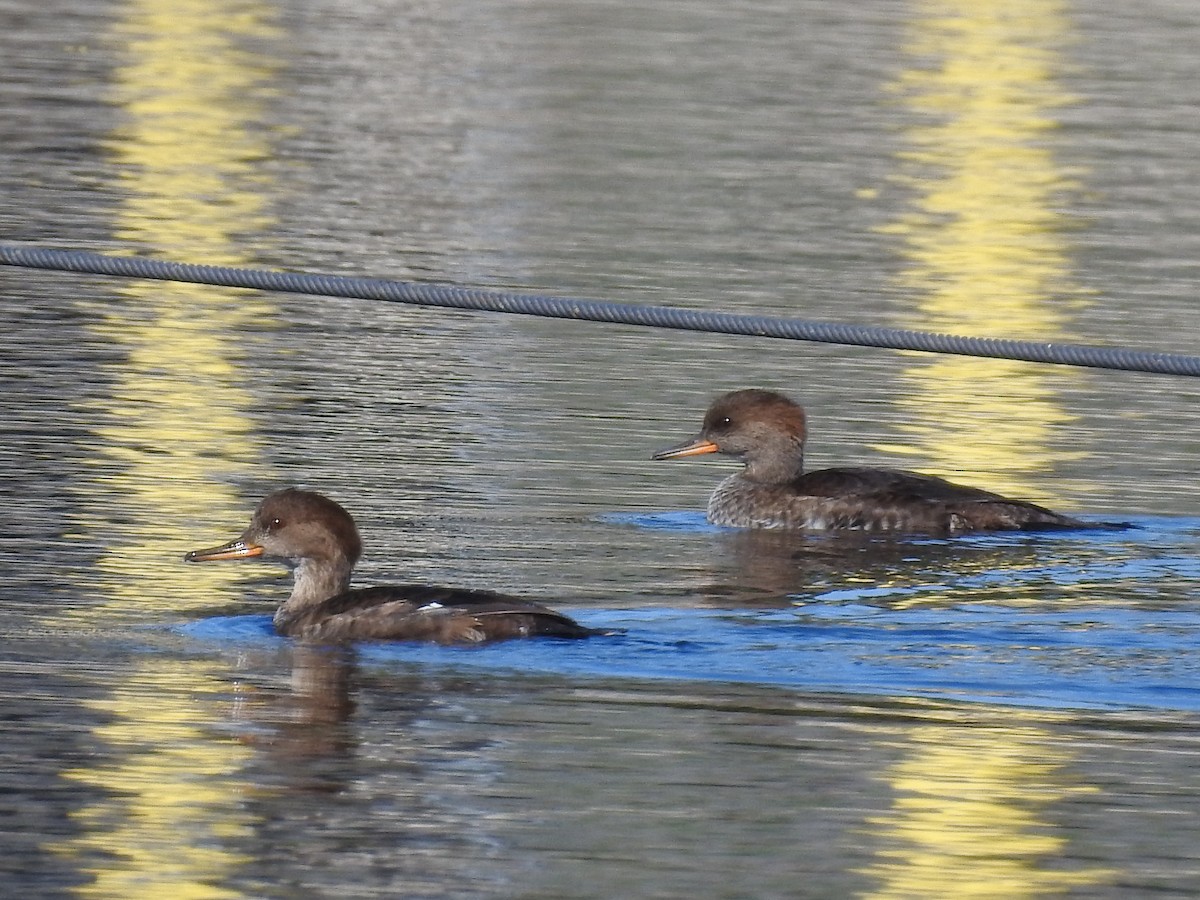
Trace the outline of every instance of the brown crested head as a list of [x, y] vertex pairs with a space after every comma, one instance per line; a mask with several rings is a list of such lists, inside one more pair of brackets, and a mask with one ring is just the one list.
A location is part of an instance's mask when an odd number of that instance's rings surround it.
[[296, 560], [309, 559], [319, 561], [345, 560], [353, 565], [361, 555], [361, 541], [352, 517], [345, 509], [332, 500], [318, 493], [290, 488], [273, 493], [261, 501], [241, 539], [245, 544], [261, 546], [265, 556]]
[[744, 389], [725, 394], [712, 403], [706, 413], [701, 431], [695, 438], [654, 453], [652, 459], [672, 459], [712, 453], [729, 455], [746, 462], [745, 477], [754, 481], [782, 483], [799, 476], [803, 470], [803, 453], [806, 430], [804, 410], [792, 400], [777, 392], [759, 389]]
[[766, 446], [802, 447], [806, 437], [806, 417], [803, 408], [786, 396], [777, 392], [760, 389], [745, 389], [728, 393], [716, 399], [705, 413], [701, 436], [717, 445], [720, 452], [736, 456], [744, 456]]

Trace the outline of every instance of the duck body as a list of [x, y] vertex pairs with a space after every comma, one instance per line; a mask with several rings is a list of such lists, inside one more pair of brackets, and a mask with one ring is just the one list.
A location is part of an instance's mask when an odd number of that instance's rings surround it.
[[653, 459], [669, 459], [711, 453], [727, 454], [745, 462], [743, 470], [724, 479], [712, 494], [706, 511], [710, 523], [729, 527], [900, 532], [947, 534], [977, 531], [1088, 528], [1088, 524], [1029, 502], [951, 482], [939, 477], [902, 470], [846, 467], [804, 472], [805, 415], [802, 408], [784, 395], [771, 391], [752, 389], [732, 392], [716, 399], [707, 412], [700, 433], [693, 439], [653, 454]]
[[493, 591], [413, 584], [354, 589], [349, 587], [352, 570], [361, 555], [361, 542], [352, 517], [339, 504], [315, 492], [287, 489], [269, 495], [257, 507], [249, 527], [237, 538], [219, 546], [186, 554], [185, 561], [198, 562], [266, 556], [291, 562], [295, 568], [292, 594], [275, 612], [274, 623], [277, 633], [306, 641], [330, 643], [396, 640], [429, 641], [445, 644], [471, 644], [525, 637], [583, 638], [603, 633], [580, 625], [569, 617], [541, 604]]
[[408, 583], [350, 590], [299, 611], [289, 610], [284, 603], [273, 618], [278, 633], [308, 641], [334, 643], [383, 640], [429, 641], [444, 644], [469, 644], [529, 637], [583, 638], [598, 633], [543, 605], [496, 592]]
[[933, 476], [901, 470], [861, 468], [830, 468], [807, 473], [783, 484], [759, 484], [738, 473], [725, 478], [710, 497], [706, 514], [710, 523], [730, 527], [763, 528], [799, 528], [819, 530], [856, 530], [942, 534], [992, 530], [1024, 530], [1085, 527], [1084, 523], [1034, 504], [958, 484]]

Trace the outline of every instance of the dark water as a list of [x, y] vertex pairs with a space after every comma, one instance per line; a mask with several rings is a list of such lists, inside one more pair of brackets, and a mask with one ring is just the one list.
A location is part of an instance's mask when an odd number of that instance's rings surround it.
[[[1196, 386], [1180, 379], [413, 309], [389, 305], [0, 269], [0, 489], [8, 515], [0, 539], [3, 886], [11, 897], [734, 897], [1191, 896], [1200, 884], [1200, 700]], [[0, 2], [0, 238], [215, 263], [365, 274], [980, 334], [1195, 352], [1195, 292], [1200, 276], [1200, 28], [1189, 3], [1033, 2], [290, 3], [225, 0], [68, 3]], [[650, 452], [692, 433], [713, 394], [754, 384], [788, 391], [809, 406], [811, 462], [897, 465], [939, 473], [1136, 529], [935, 540], [743, 533], [706, 527], [699, 512], [723, 465], [649, 462]], [[266, 616], [287, 589], [286, 572], [268, 565], [184, 566], [182, 552], [236, 535], [262, 493], [289, 483], [324, 490], [356, 513], [367, 547], [358, 580], [417, 579], [520, 591], [619, 634], [582, 643], [534, 642], [464, 650], [400, 645], [327, 652], [276, 639]]]

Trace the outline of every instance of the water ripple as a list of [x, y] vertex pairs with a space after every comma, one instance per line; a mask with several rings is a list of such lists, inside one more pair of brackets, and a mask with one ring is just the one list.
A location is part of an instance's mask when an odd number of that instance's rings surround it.
[[[894, 610], [869, 604], [807, 604], [792, 610], [741, 612], [697, 609], [587, 610], [575, 614], [585, 625], [625, 630], [621, 635], [582, 642], [536, 640], [467, 648], [397, 643], [362, 646], [358, 654], [366, 664], [551, 674], [575, 678], [598, 677], [762, 684], [811, 691], [896, 697], [923, 696], [1059, 709], [1100, 708], [1146, 708], [1200, 711], [1200, 666], [1192, 651], [1200, 637], [1200, 615], [1193, 609], [1170, 612], [1097, 607], [1025, 609], [985, 606]], [[282, 641], [272, 633], [269, 615], [214, 617], [179, 628], [197, 641], [217, 645], [271, 644]]]

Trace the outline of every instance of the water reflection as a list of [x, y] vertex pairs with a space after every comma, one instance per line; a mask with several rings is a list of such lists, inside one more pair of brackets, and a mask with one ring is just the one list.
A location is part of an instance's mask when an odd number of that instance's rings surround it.
[[[248, 742], [258, 747], [269, 762], [270, 770], [283, 773], [291, 791], [323, 793], [345, 789], [345, 776], [341, 761], [353, 752], [354, 736], [347, 723], [355, 708], [351, 686], [356, 662], [351, 648], [299, 645], [292, 649], [292, 673], [289, 688], [281, 697], [266, 694], [267, 703], [262, 703], [263, 694], [253, 694], [233, 709], [234, 722], [251, 722], [268, 730], [261, 740], [254, 737], [261, 732], [256, 728], [247, 735]], [[322, 767], [322, 761], [331, 761], [335, 764], [328, 768]]]
[[884, 774], [894, 793], [892, 808], [883, 815], [872, 818], [868, 832], [881, 843], [876, 861], [864, 871], [880, 880], [881, 887], [865, 895], [873, 898], [986, 896], [1031, 897], [1107, 882], [1115, 873], [1097, 865], [1065, 870], [1057, 866], [1068, 839], [1052, 822], [1053, 806], [1077, 794], [1098, 792], [1096, 788], [1078, 783], [1068, 768], [1075, 755], [1049, 730], [1023, 720], [1015, 725], [977, 722], [922, 725], [910, 729], [905, 737], [905, 757]]
[[491, 740], [479, 736], [488, 729], [463, 720], [459, 705], [466, 696], [488, 693], [477, 679], [423, 674], [419, 671], [364, 669], [354, 650], [288, 644], [292, 673], [285, 685], [258, 673], [278, 667], [271, 654], [251, 653], [237, 665], [248, 673], [239, 683], [238, 700], [229, 707], [229, 725], [255, 752], [242, 774], [253, 787], [244, 804], [257, 824], [239, 845], [248, 857], [229, 880], [248, 896], [281, 896], [281, 891], [334, 895], [352, 885], [355, 896], [468, 896], [489, 894], [499, 875], [494, 859], [501, 854], [505, 822], [492, 817], [482, 796], [497, 775]]
[[[1057, 84], [1061, 47], [1071, 34], [1063, 3], [1020, 0], [999, 4], [927, 0], [918, 4], [908, 29], [909, 65], [893, 86], [899, 102], [916, 123], [907, 129], [898, 178], [913, 190], [912, 208], [885, 229], [898, 237], [905, 264], [899, 281], [917, 302], [907, 327], [974, 335], [1050, 340], [1064, 339], [1072, 308], [1082, 301], [1072, 277], [1071, 248], [1064, 234], [1072, 225], [1061, 210], [1063, 197], [1076, 186], [1075, 173], [1058, 160], [1053, 138], [1056, 110], [1073, 100]], [[919, 357], [906, 370], [903, 426], [911, 446], [886, 446], [890, 452], [916, 454], [934, 469], [975, 485], [1057, 506], [1062, 498], [1050, 483], [1036, 477], [1084, 454], [1062, 437], [1062, 428], [1074, 420], [1057, 396], [1072, 375], [1032, 364], [953, 357]]]
[[72, 818], [81, 831], [73, 840], [55, 847], [94, 879], [75, 890], [82, 896], [163, 896], [163, 890], [178, 897], [232, 897], [238, 894], [210, 887], [212, 879], [224, 877], [248, 858], [232, 848], [248, 835], [248, 821], [238, 809], [242, 786], [238, 773], [248, 754], [234, 741], [213, 736], [204, 718], [195, 713], [212, 705], [211, 695], [225, 695], [226, 684], [206, 676], [193, 661], [156, 658], [111, 687], [106, 698], [88, 701], [89, 708], [106, 715], [110, 721], [92, 732], [100, 743], [110, 749], [110, 755], [89, 758], [87, 764], [61, 772], [62, 777], [93, 789], [108, 799], [75, 811]]
[[[209, 604], [238, 577], [233, 573], [184, 570], [178, 557], [201, 525], [225, 521], [239, 511], [233, 482], [251, 477], [259, 468], [252, 398], [242, 385], [238, 348], [229, 337], [272, 315], [270, 303], [250, 295], [190, 285], [126, 282], [112, 304], [89, 309], [96, 337], [116, 349], [120, 359], [103, 373], [110, 387], [88, 399], [87, 420], [93, 422], [85, 480], [80, 484], [79, 529], [103, 550], [79, 591], [102, 600], [78, 613], [93, 627], [128, 627], [151, 613]], [[249, 2], [136, 0], [123, 6], [114, 33], [125, 59], [113, 72], [112, 97], [125, 119], [106, 147], [123, 172], [124, 199], [112, 228], [122, 243], [175, 257], [231, 264], [252, 263], [238, 245], [266, 223], [264, 197], [252, 166], [270, 147], [258, 121], [273, 62], [261, 52], [274, 36], [269, 7]], [[83, 833], [57, 849], [91, 873], [94, 881], [79, 891], [87, 896], [237, 896], [214, 886], [247, 860], [235, 847], [251, 825], [242, 807], [239, 774], [250, 752], [236, 740], [211, 737], [197, 696], [227, 692], [227, 683], [198, 662], [147, 654], [108, 688], [108, 696], [91, 704], [111, 719], [95, 736], [112, 749], [112, 762], [73, 769], [65, 776], [98, 789], [108, 800], [76, 812]]]
[[[764, 530], [714, 530], [710, 537], [711, 550], [705, 567], [683, 588], [710, 606], [787, 606], [812, 599], [836, 600], [844, 596], [894, 609], [985, 602], [1014, 606], [1047, 604], [1047, 585], [1077, 601], [1088, 599], [1098, 588], [1133, 585], [1156, 565], [1169, 566], [1177, 578], [1196, 568], [1168, 555], [1157, 534], [1153, 539], [1136, 531], [1085, 531], [1054, 533], [1002, 533], [962, 536], [949, 539], [851, 532], [822, 534]], [[1155, 562], [1147, 562], [1147, 553], [1156, 554]]]
[[[1071, 32], [1063, 3], [1021, 0], [999, 4], [922, 0], [908, 26], [909, 65], [894, 86], [900, 102], [916, 124], [908, 128], [899, 177], [913, 189], [913, 208], [891, 225], [906, 263], [900, 280], [918, 301], [909, 326], [957, 333], [1051, 340], [1063, 337], [1071, 305], [1078, 302], [1059, 199], [1075, 185], [1050, 144], [1056, 109], [1072, 101], [1056, 84], [1060, 48]], [[1046, 869], [1068, 842], [1047, 814], [1053, 803], [1075, 788], [1065, 782], [1071, 755], [1037, 727], [922, 725], [908, 731], [906, 757], [881, 775], [896, 796], [891, 812], [871, 822], [883, 848], [867, 871], [883, 882], [873, 897], [989, 895], [1001, 887], [1005, 896], [1030, 896], [1103, 881], [1109, 874], [1096, 869], [1068, 872]], [[1058, 506], [1060, 495], [1035, 477], [1083, 455], [1058, 436], [1072, 419], [1057, 396], [1066, 376], [1029, 364], [953, 357], [921, 358], [906, 370], [905, 422], [914, 446], [887, 449], [918, 454], [940, 471], [987, 488]], [[1010, 600], [1007, 578], [983, 593]]]

